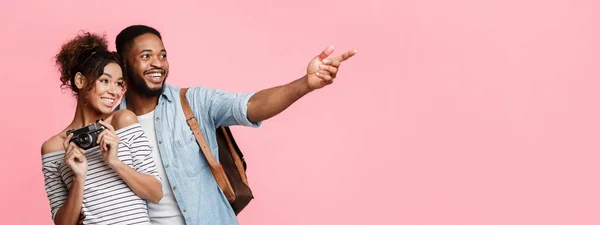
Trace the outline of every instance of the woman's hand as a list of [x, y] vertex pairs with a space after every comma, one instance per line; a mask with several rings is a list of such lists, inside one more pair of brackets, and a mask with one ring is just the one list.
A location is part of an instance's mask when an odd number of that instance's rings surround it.
[[87, 161], [84, 154], [84, 150], [82, 149], [73, 142], [69, 142], [73, 135], [72, 133], [68, 135], [63, 144], [65, 151], [65, 157], [64, 157], [66, 165], [72, 170], [74, 174], [74, 178], [75, 178], [81, 182], [84, 182], [87, 174], [88, 168]]
[[100, 146], [102, 152], [103, 158], [108, 165], [112, 167], [117, 163], [122, 162], [118, 158], [118, 149], [120, 138], [117, 136], [113, 126], [109, 124], [112, 118], [108, 118], [106, 122], [101, 120], [98, 122], [106, 128], [106, 129], [100, 133], [97, 140]]

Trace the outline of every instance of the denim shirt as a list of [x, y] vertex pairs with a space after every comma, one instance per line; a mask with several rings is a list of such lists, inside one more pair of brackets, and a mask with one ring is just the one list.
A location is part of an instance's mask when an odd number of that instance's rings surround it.
[[[217, 225], [237, 225], [238, 221], [235, 214], [215, 180], [189, 126], [186, 121], [180, 102], [180, 88], [165, 84], [163, 94], [159, 97], [158, 104], [155, 109], [155, 127], [156, 139], [166, 174], [179, 207], [188, 225], [212, 224]], [[217, 127], [222, 126], [240, 125], [252, 127], [259, 127], [261, 122], [253, 123], [247, 119], [247, 104], [250, 98], [254, 93], [239, 94], [229, 93], [221, 90], [202, 87], [190, 87], [187, 92], [186, 97], [198, 121], [203, 134], [216, 159], [219, 160], [219, 154], [215, 131]], [[126, 109], [126, 102], [124, 97], [118, 109]]]

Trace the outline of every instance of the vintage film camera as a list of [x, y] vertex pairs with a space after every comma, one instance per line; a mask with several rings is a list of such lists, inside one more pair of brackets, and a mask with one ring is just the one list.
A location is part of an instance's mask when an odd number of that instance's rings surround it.
[[67, 137], [71, 133], [73, 133], [73, 137], [70, 140], [70, 142], [74, 142], [76, 144], [84, 150], [92, 148], [98, 145], [96, 142], [99, 134], [105, 129], [102, 125], [97, 122], [101, 121], [99, 119], [96, 123], [88, 125], [78, 129], [71, 129], [66, 132]]

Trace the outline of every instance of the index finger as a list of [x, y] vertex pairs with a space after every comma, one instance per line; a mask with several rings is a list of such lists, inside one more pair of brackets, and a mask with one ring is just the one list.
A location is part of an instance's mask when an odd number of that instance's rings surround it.
[[63, 149], [64, 147], [66, 151], [67, 150], [67, 146], [68, 146], [71, 139], [73, 135], [73, 133], [71, 133], [68, 135], [67, 136], [63, 143]]
[[64, 150], [65, 152], [65, 154], [69, 154], [78, 146], [75, 143], [71, 142], [67, 145], [66, 145]]
[[349, 51], [339, 56], [338, 56], [334, 58], [340, 62], [344, 61], [348, 59], [354, 55], [358, 52], [355, 48], [354, 50]]
[[115, 131], [113, 127], [113, 126], [102, 120], [100, 120], [99, 123], [108, 129], [112, 132], [114, 133]]

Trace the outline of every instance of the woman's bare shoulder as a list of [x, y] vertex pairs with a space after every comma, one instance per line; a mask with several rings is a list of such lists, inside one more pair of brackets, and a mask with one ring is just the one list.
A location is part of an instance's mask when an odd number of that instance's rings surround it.
[[138, 121], [137, 116], [131, 111], [126, 109], [122, 109], [115, 112], [111, 115], [112, 119], [111, 120], [111, 124], [115, 130], [118, 130], [124, 127], [126, 127], [139, 122]]
[[41, 153], [42, 155], [50, 153], [64, 150], [63, 143], [66, 139], [66, 135], [62, 132], [60, 133], [55, 135], [50, 138], [44, 142], [42, 146]]

